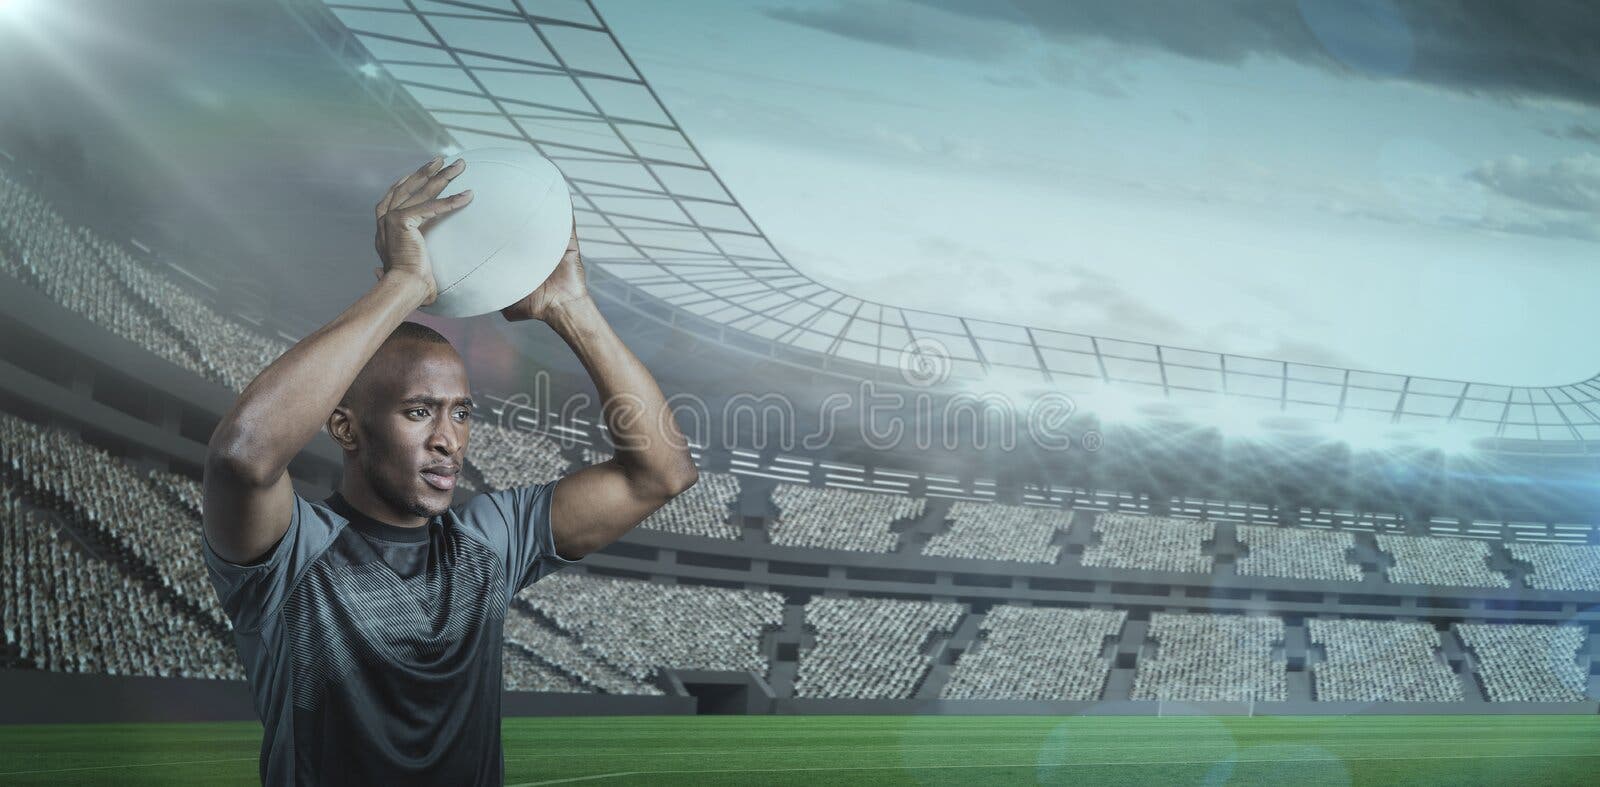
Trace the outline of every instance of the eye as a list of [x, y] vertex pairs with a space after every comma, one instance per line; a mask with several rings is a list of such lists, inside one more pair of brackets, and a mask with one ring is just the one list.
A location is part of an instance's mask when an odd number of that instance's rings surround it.
[[408, 414], [419, 413], [425, 413], [427, 412], [426, 408], [414, 408], [406, 412]]
[[463, 421], [469, 419], [471, 414], [470, 411], [463, 409], [456, 411], [461, 416]]

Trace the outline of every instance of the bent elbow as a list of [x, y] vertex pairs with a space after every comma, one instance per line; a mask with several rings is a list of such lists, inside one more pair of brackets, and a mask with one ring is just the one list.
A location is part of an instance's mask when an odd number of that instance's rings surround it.
[[662, 505], [691, 488], [698, 480], [698, 471], [691, 463], [687, 469], [660, 473], [651, 478], [648, 485], [648, 494]]
[[690, 461], [685, 469], [671, 477], [667, 485], [669, 497], [675, 497], [685, 492], [696, 484], [699, 478], [698, 468]]
[[251, 460], [246, 454], [236, 451], [213, 449], [207, 451], [205, 467], [205, 473], [236, 483], [258, 488], [273, 485], [281, 475], [284, 469], [268, 467], [265, 463]]

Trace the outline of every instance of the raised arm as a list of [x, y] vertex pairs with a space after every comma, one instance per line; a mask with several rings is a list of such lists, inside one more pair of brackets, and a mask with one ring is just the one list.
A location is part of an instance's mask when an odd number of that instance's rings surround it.
[[691, 487], [699, 479], [697, 469], [656, 380], [604, 319], [587, 288], [575, 228], [567, 251], [554, 274], [531, 295], [501, 312], [509, 320], [542, 319], [565, 340], [589, 373], [600, 395], [603, 414], [616, 449], [614, 458], [579, 470], [557, 481], [550, 504], [550, 519], [558, 555], [575, 560], [615, 541], [672, 498]]
[[291, 459], [318, 433], [358, 374], [390, 334], [415, 308], [432, 303], [437, 291], [419, 227], [429, 219], [470, 203], [470, 193], [438, 198], [445, 185], [465, 167], [459, 160], [445, 168], [437, 157], [395, 183], [376, 207], [377, 223], [375, 246], [385, 267], [375, 271], [378, 280], [369, 291], [327, 324], [294, 345], [251, 380], [210, 437], [203, 479], [205, 537], [219, 556], [233, 563], [250, 563], [268, 553], [292, 523], [293, 490], [287, 471]]

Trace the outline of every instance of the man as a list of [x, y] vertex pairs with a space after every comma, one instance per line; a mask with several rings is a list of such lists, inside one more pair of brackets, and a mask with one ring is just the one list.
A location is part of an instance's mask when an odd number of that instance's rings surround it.
[[[452, 508], [453, 490], [468, 449], [472, 403], [464, 363], [444, 336], [403, 318], [438, 295], [420, 226], [471, 203], [471, 192], [438, 197], [465, 164], [436, 158], [394, 184], [377, 206], [378, 282], [349, 308], [286, 351], [247, 386], [210, 439], [204, 478], [204, 550], [212, 581], [231, 620], [264, 729], [259, 776], [268, 784], [499, 784], [503, 778], [500, 720], [502, 626], [508, 603], [518, 590], [618, 538], [697, 480], [697, 471], [653, 377], [607, 325], [587, 290], [575, 232], [560, 266], [538, 289], [501, 313], [507, 320], [543, 320], [568, 343], [593, 378], [617, 449], [614, 458], [549, 482], [486, 493]], [[296, 494], [286, 471], [290, 461], [324, 427], [345, 453], [339, 490], [319, 503]]]

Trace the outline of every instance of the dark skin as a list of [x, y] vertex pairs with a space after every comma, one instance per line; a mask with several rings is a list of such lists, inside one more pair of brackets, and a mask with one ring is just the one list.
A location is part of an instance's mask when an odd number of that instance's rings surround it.
[[[440, 465], [459, 467], [465, 460], [471, 429], [464, 406], [469, 388], [464, 364], [451, 346], [416, 340], [388, 340], [392, 331], [415, 309], [438, 296], [421, 228], [429, 221], [470, 204], [471, 192], [438, 196], [465, 165], [459, 160], [445, 167], [437, 157], [395, 183], [376, 206], [376, 248], [383, 265], [372, 288], [332, 321], [298, 342], [251, 381], [216, 428], [209, 443], [204, 479], [205, 536], [219, 556], [234, 563], [252, 563], [268, 553], [288, 529], [294, 499], [287, 464], [324, 427], [346, 452], [340, 491], [356, 510], [393, 525], [418, 528], [449, 507], [454, 492], [431, 486], [422, 469]], [[558, 554], [574, 560], [611, 543], [696, 481], [699, 476], [657, 383], [607, 323], [588, 292], [575, 231], [565, 256], [545, 283], [501, 314], [507, 321], [542, 320], [566, 341], [592, 376], [617, 450], [614, 458], [564, 476], [554, 487], [550, 517]], [[434, 399], [431, 403], [404, 401], [413, 394]]]
[[348, 401], [335, 408], [327, 422], [328, 433], [344, 451], [346, 459], [339, 492], [353, 507], [380, 521], [404, 526], [420, 519], [422, 523], [444, 512], [452, 504], [454, 490], [438, 490], [416, 471], [445, 461], [459, 466], [466, 456], [473, 408], [465, 365], [452, 346], [411, 339], [397, 339], [386, 342], [353, 384]]

